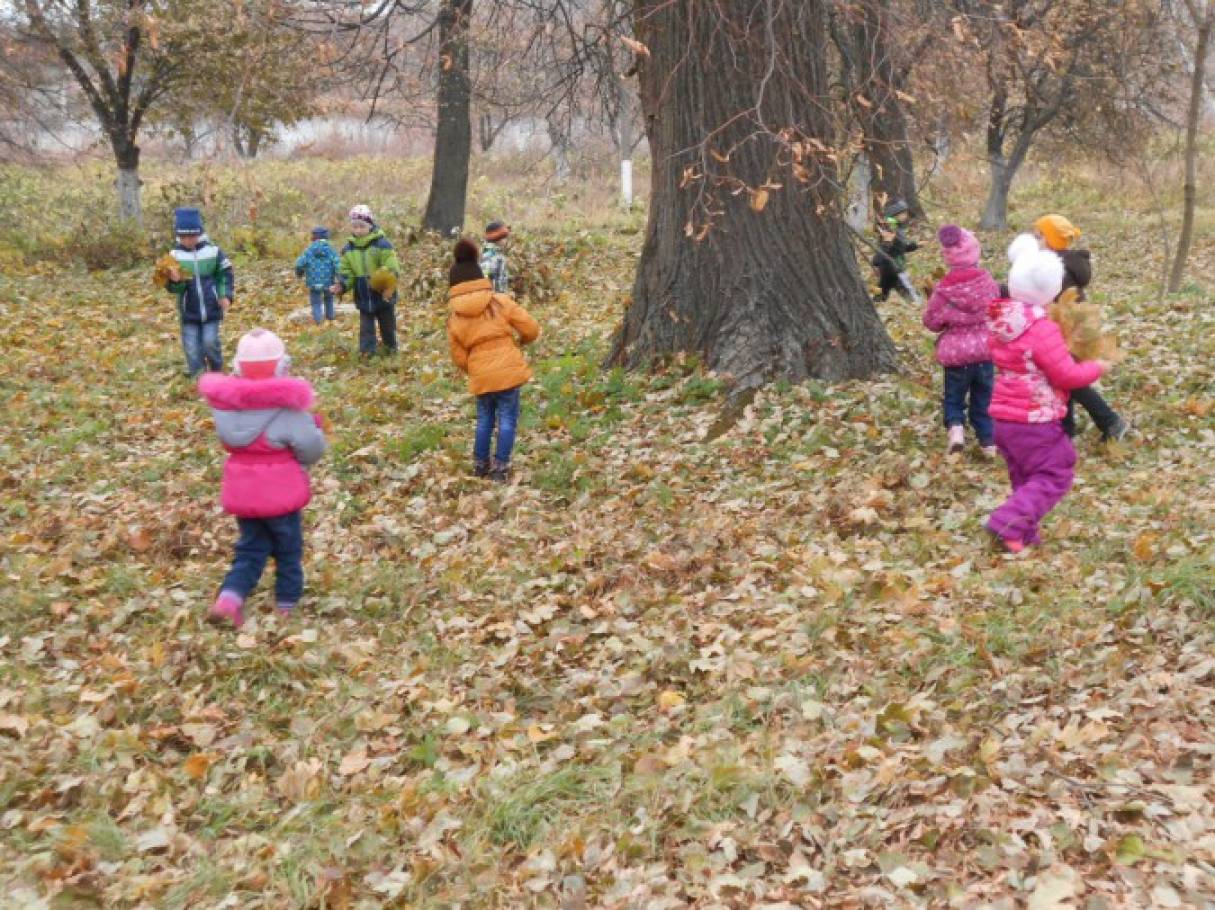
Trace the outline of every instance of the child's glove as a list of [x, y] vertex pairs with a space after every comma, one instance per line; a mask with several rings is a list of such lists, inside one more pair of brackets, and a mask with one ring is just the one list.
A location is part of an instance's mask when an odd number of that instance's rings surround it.
[[330, 427], [327, 419], [321, 412], [316, 412], [312, 414], [315, 426], [323, 432], [328, 433]]

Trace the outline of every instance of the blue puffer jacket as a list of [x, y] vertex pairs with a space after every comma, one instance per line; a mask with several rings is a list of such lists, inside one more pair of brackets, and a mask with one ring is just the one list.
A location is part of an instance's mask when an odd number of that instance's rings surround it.
[[327, 239], [319, 239], [313, 241], [300, 256], [295, 263], [296, 275], [304, 278], [309, 289], [320, 288], [328, 288], [337, 282], [340, 258]]

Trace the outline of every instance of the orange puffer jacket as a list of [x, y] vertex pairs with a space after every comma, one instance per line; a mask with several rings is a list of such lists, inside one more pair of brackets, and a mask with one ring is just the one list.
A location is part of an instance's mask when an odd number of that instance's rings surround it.
[[450, 314], [448, 322], [448, 335], [452, 360], [462, 370], [468, 373], [472, 394], [479, 395], [508, 390], [521, 385], [532, 377], [532, 373], [515, 339], [516, 332], [522, 344], [529, 344], [538, 338], [540, 331], [538, 323], [509, 296], [494, 293], [488, 278], [453, 285], [449, 293]]

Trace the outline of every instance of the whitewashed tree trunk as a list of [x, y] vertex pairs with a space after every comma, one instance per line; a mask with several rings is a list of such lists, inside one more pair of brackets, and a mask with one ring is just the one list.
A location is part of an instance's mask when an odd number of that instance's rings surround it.
[[861, 154], [856, 157], [850, 179], [850, 189], [846, 220], [849, 226], [858, 233], [863, 233], [870, 221], [870, 210], [872, 171], [868, 156]]
[[625, 208], [631, 208], [634, 200], [633, 171], [633, 163], [631, 158], [625, 158], [620, 161], [621, 171], [621, 201]]
[[627, 208], [631, 208], [634, 201], [633, 168], [633, 151], [637, 143], [637, 138], [634, 133], [634, 121], [637, 98], [623, 77], [617, 77], [616, 86], [618, 101], [617, 126], [615, 136], [621, 169], [621, 202]]
[[131, 220], [142, 226], [143, 218], [141, 199], [141, 182], [138, 171], [138, 166], [134, 167], [120, 167], [117, 172], [117, 188], [119, 204], [119, 217], [123, 220]]

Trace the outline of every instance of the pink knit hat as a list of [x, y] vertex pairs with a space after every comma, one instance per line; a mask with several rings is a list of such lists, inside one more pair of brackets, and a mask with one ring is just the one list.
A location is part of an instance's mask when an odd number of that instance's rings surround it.
[[972, 268], [978, 265], [982, 252], [980, 243], [972, 233], [957, 225], [949, 224], [940, 228], [938, 236], [942, 249], [942, 256], [945, 262], [951, 269]]
[[286, 359], [285, 344], [274, 332], [260, 328], [255, 328], [241, 337], [238, 343], [234, 364], [236, 373], [244, 378], [263, 379], [275, 376], [280, 370]]

